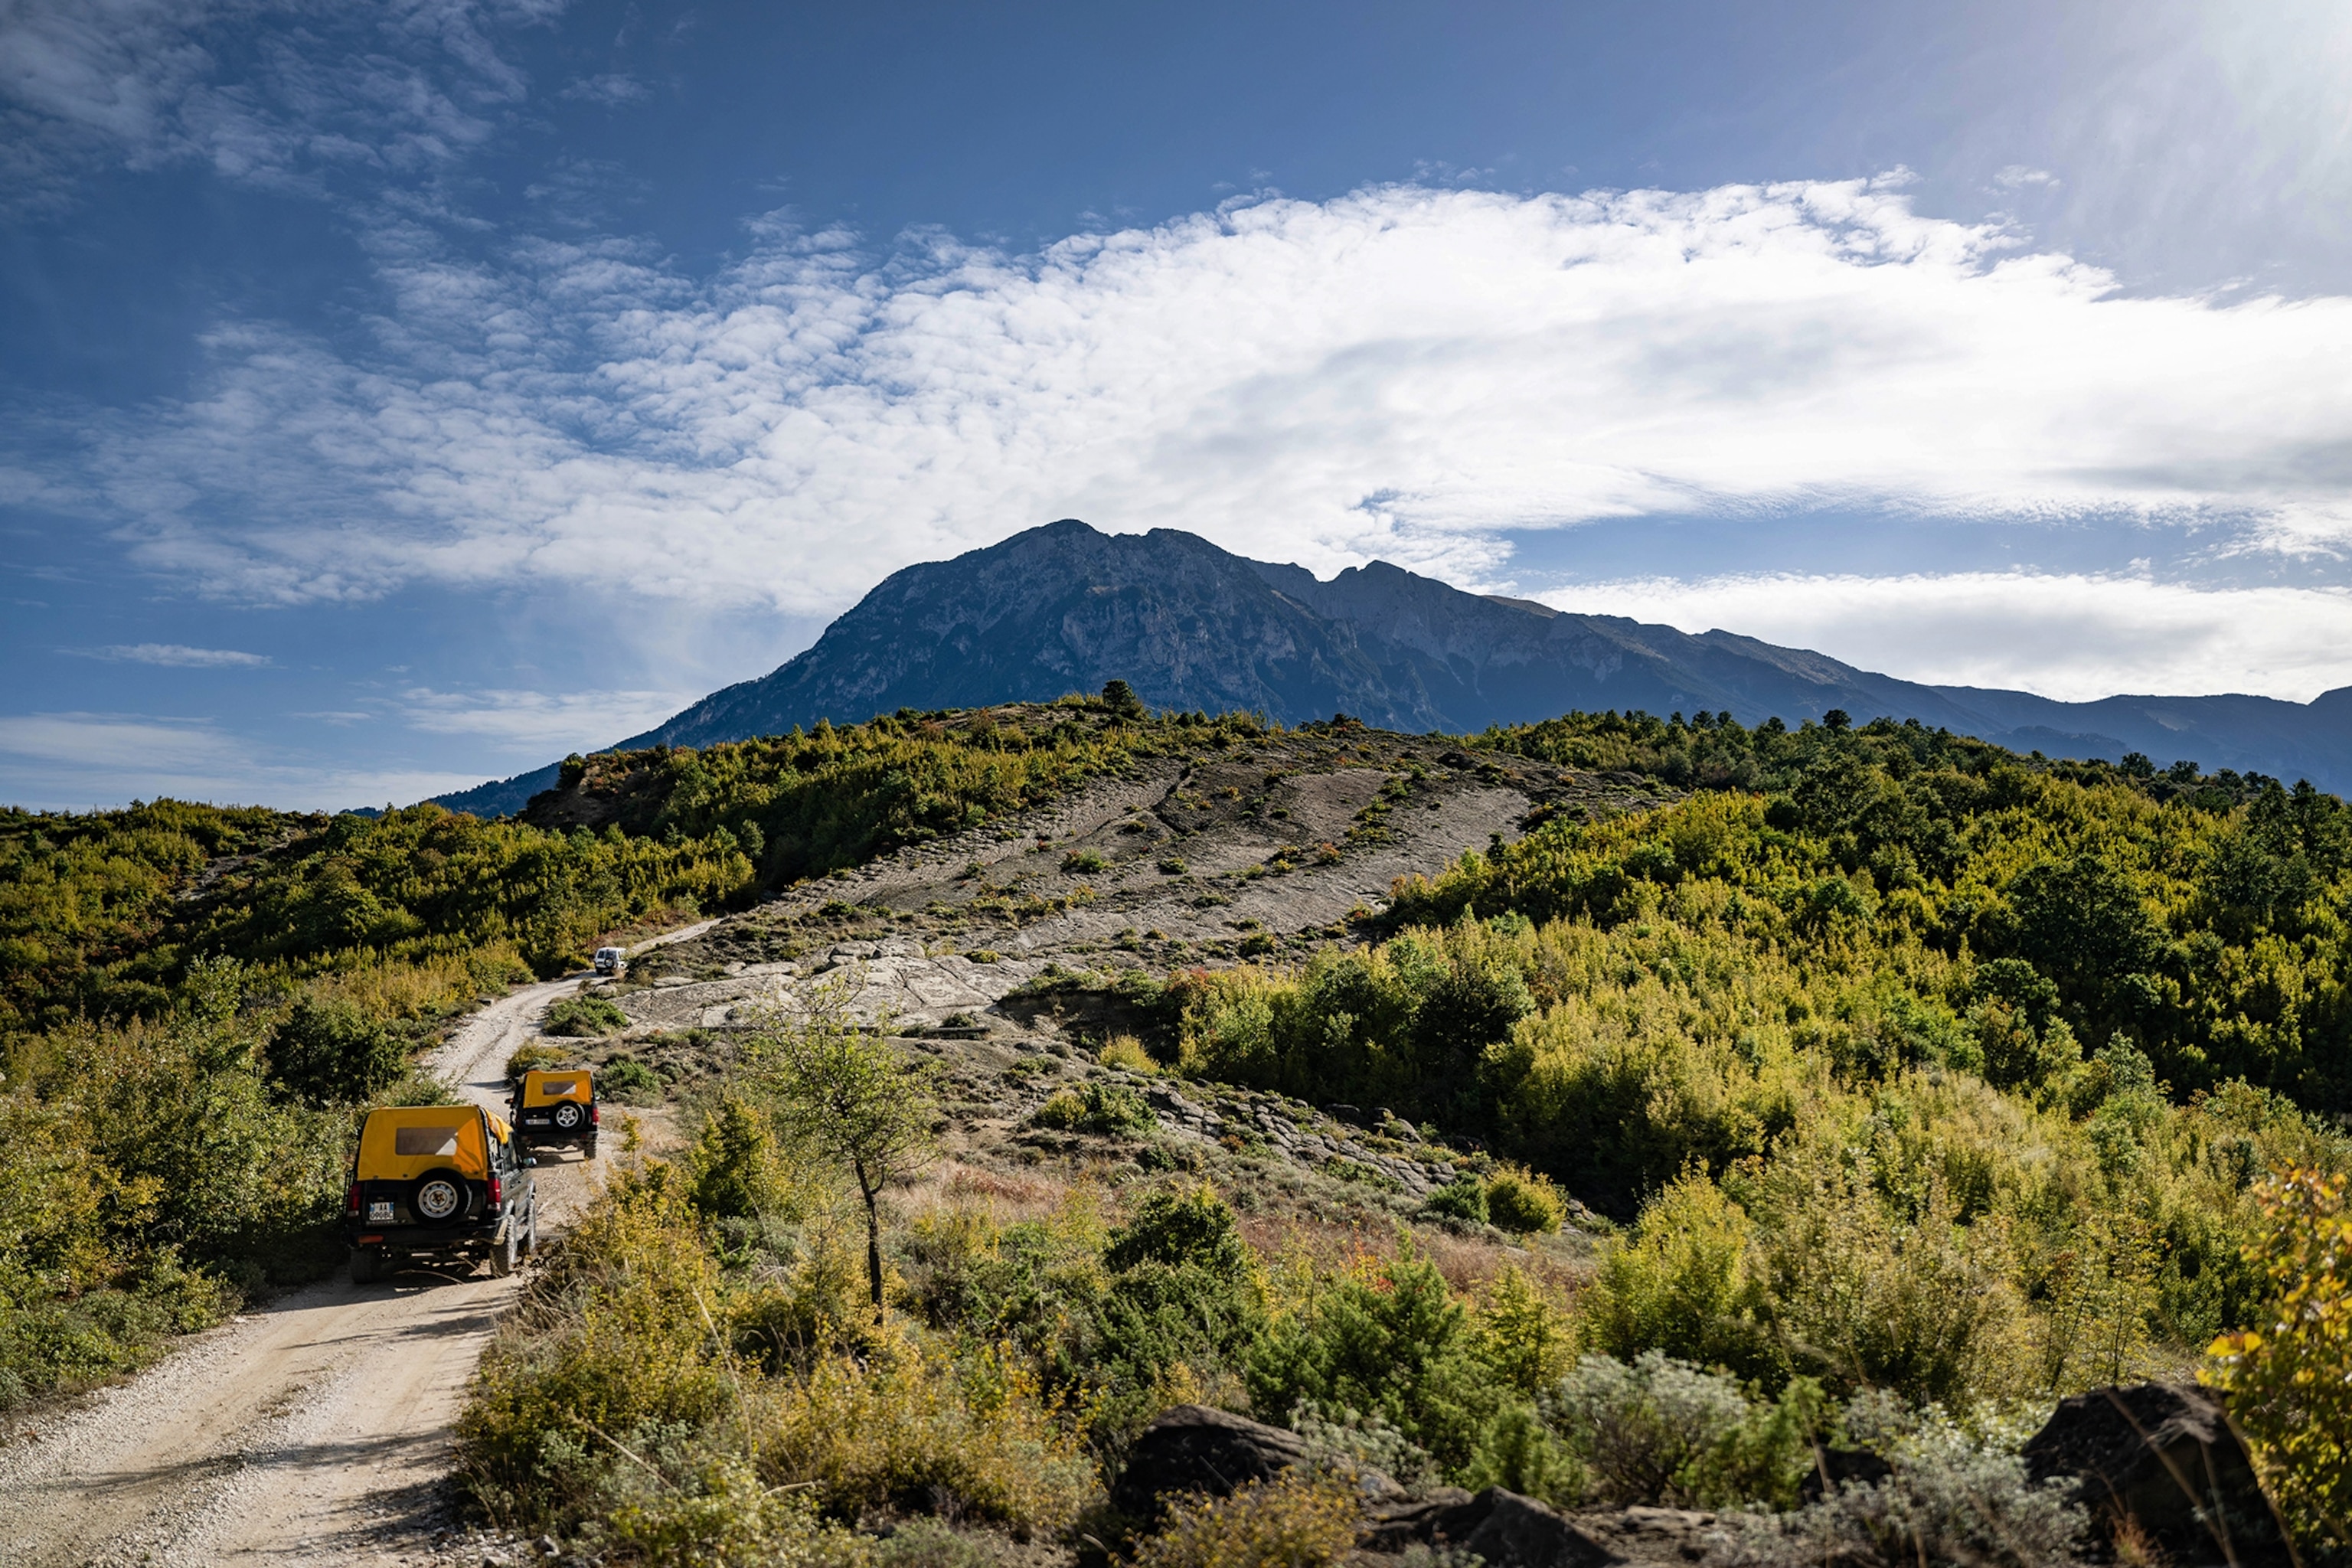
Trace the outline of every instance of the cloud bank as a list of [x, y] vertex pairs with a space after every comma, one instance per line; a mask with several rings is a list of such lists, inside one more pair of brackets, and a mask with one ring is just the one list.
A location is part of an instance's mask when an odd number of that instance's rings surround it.
[[1186, 527], [1236, 550], [1328, 570], [1376, 553], [1470, 583], [1508, 579], [1504, 531], [1656, 513], [1770, 517], [1805, 508], [2207, 529], [2231, 548], [2333, 552], [2352, 527], [2352, 301], [2121, 298], [2099, 269], [2021, 248], [2004, 230], [1920, 216], [1894, 180], [1558, 197], [1384, 186], [1327, 203], [1257, 200], [1153, 228], [1079, 237], [1025, 258], [946, 243], [875, 261], [843, 237], [764, 225], [741, 262], [696, 279], [622, 242], [520, 244], [498, 267], [451, 258], [422, 229], [377, 232], [378, 266], [398, 301], [361, 352], [252, 324], [220, 329], [203, 395], [93, 432], [77, 476], [49, 480], [114, 520], [145, 564], [229, 597], [286, 601], [373, 596], [416, 579], [459, 585], [605, 584], [698, 606], [835, 612], [891, 567], [976, 546], [1063, 514], [1118, 529]]
[[2301, 701], [2352, 681], [2352, 591], [2337, 588], [2272, 587], [2208, 590], [2137, 576], [2011, 572], [1885, 577], [1779, 574], [1598, 582], [1541, 593], [1540, 599], [1559, 608], [1662, 622], [1696, 633], [1720, 627], [1771, 642], [1817, 648], [1852, 664], [1931, 683], [2024, 689], [2071, 701], [2124, 693], [2158, 694], [2245, 690]]

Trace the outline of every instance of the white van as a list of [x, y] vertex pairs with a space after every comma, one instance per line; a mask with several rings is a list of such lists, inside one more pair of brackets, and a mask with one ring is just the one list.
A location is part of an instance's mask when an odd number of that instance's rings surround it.
[[616, 975], [625, 968], [626, 962], [625, 949], [608, 946], [597, 949], [593, 956], [593, 967], [598, 975]]

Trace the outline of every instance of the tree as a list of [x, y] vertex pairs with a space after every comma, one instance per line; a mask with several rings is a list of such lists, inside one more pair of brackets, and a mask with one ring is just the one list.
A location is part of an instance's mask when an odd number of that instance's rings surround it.
[[1102, 700], [1115, 717], [1139, 720], [1147, 715], [1145, 706], [1128, 682], [1115, 678], [1105, 684], [1101, 693]]
[[370, 1019], [348, 1001], [318, 999], [307, 995], [299, 998], [272, 1037], [268, 1053], [272, 1081], [284, 1096], [315, 1107], [367, 1100], [407, 1070], [408, 1054], [405, 1045], [381, 1024]]
[[845, 993], [837, 988], [818, 996], [809, 1015], [769, 1028], [754, 1038], [747, 1055], [755, 1079], [772, 1103], [779, 1128], [811, 1149], [848, 1166], [866, 1206], [868, 1230], [868, 1272], [871, 1298], [878, 1315], [884, 1303], [878, 1197], [885, 1185], [921, 1169], [936, 1152], [933, 1099], [924, 1075], [899, 1058], [885, 1039], [865, 1029], [847, 1011]]

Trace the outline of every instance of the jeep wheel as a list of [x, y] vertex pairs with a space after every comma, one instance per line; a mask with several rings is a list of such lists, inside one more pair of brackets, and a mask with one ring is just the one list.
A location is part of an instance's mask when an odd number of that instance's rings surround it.
[[507, 1277], [515, 1273], [520, 1265], [520, 1244], [517, 1227], [510, 1221], [504, 1240], [494, 1244], [490, 1255], [490, 1266], [492, 1274], [497, 1277]]
[[353, 1251], [350, 1259], [350, 1279], [354, 1285], [364, 1285], [380, 1278], [383, 1270], [384, 1257], [379, 1249], [372, 1247], [360, 1247]]
[[463, 1219], [468, 1198], [467, 1184], [458, 1173], [444, 1169], [427, 1172], [416, 1181], [412, 1190], [409, 1205], [411, 1213], [418, 1222], [429, 1225], [442, 1225]]
[[579, 1130], [584, 1119], [585, 1111], [583, 1107], [576, 1103], [567, 1102], [558, 1104], [553, 1112], [554, 1124], [562, 1132], [572, 1133]]

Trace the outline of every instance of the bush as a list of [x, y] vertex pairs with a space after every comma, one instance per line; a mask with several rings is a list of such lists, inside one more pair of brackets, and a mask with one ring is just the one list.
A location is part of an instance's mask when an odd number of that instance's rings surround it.
[[690, 1202], [700, 1214], [716, 1220], [751, 1218], [778, 1207], [782, 1190], [773, 1138], [765, 1118], [737, 1096], [729, 1093], [706, 1121], [703, 1131], [685, 1161]]
[[1505, 1166], [1487, 1181], [1485, 1195], [1488, 1219], [1496, 1227], [1517, 1235], [1557, 1232], [1566, 1216], [1566, 1202], [1555, 1186], [1547, 1179], [1517, 1167]]
[[596, 1081], [599, 1094], [624, 1103], [635, 1104], [659, 1101], [666, 1086], [659, 1075], [643, 1063], [630, 1058], [623, 1058], [611, 1062], [596, 1072]]
[[559, 999], [549, 1006], [542, 1018], [541, 1032], [546, 1035], [572, 1037], [593, 1037], [616, 1033], [627, 1027], [627, 1016], [614, 1003], [601, 996], [577, 995]]
[[1360, 1518], [1360, 1503], [1353, 1482], [1344, 1475], [1316, 1474], [1298, 1466], [1274, 1479], [1245, 1486], [1222, 1500], [1195, 1495], [1171, 1503], [1160, 1532], [1139, 1544], [1135, 1556], [1136, 1568], [1332, 1568], [1351, 1554]]
[[2002, 1442], [1972, 1437], [1950, 1423], [1936, 1419], [1893, 1449], [1894, 1474], [1875, 1483], [1847, 1483], [1834, 1495], [1793, 1513], [1745, 1519], [1710, 1561], [1726, 1568], [1810, 1568], [1827, 1562], [1861, 1568], [1913, 1568], [1921, 1563], [1957, 1563], [1983, 1568], [2071, 1568], [2081, 1563], [2086, 1517], [2072, 1500], [2073, 1478], [2031, 1483], [2023, 1461]]
[[1366, 1274], [1333, 1280], [1307, 1308], [1278, 1320], [1250, 1352], [1245, 1374], [1255, 1408], [1285, 1419], [1306, 1400], [1325, 1410], [1351, 1410], [1381, 1416], [1430, 1453], [1450, 1472], [1465, 1465], [1501, 1399], [1491, 1374], [1480, 1362], [1466, 1310], [1453, 1299], [1440, 1272], [1402, 1240], [1397, 1253]]
[[2261, 1199], [2268, 1232], [2246, 1252], [2266, 1275], [2273, 1294], [2254, 1328], [2215, 1340], [2202, 1378], [2227, 1394], [2233, 1426], [2248, 1439], [2291, 1530], [2314, 1544], [2326, 1542], [2339, 1552], [2352, 1552], [2352, 1208], [2346, 1177], [2292, 1168], [2265, 1184]]
[[1144, 1074], [1151, 1074], [1160, 1071], [1160, 1066], [1149, 1054], [1134, 1035], [1123, 1034], [1112, 1037], [1100, 1047], [1097, 1059], [1102, 1066]]
[[573, 1062], [574, 1057], [571, 1051], [541, 1041], [530, 1041], [521, 1046], [509, 1055], [505, 1067], [505, 1076], [509, 1084], [520, 1083], [524, 1074], [530, 1071], [562, 1068]]
[[1825, 1410], [1821, 1390], [1808, 1380], [1795, 1380], [1774, 1405], [1756, 1402], [1732, 1379], [1649, 1351], [1629, 1364], [1606, 1356], [1589, 1356], [1540, 1402], [1544, 1415], [1591, 1473], [1594, 1493], [1609, 1504], [1712, 1508], [1793, 1502]]
[[1465, 1174], [1431, 1193], [1423, 1204], [1423, 1214], [1442, 1220], [1451, 1220], [1468, 1225], [1482, 1226], [1489, 1222], [1487, 1184], [1475, 1176]]
[[1145, 1131], [1156, 1125], [1156, 1116], [1138, 1091], [1122, 1085], [1093, 1081], [1076, 1089], [1059, 1089], [1039, 1107], [1033, 1119], [1038, 1125], [1061, 1131], [1080, 1131], [1108, 1136], [1129, 1135]]
[[910, 1340], [887, 1341], [861, 1361], [847, 1355], [825, 1356], [803, 1377], [767, 1383], [750, 1405], [763, 1470], [775, 1484], [807, 1485], [824, 1512], [845, 1519], [885, 1507], [987, 1520], [1026, 1531], [1050, 1531], [1068, 1523], [1097, 1483], [1075, 1431], [1040, 1394], [1034, 1375], [999, 1354], [987, 1353], [961, 1363]]
[[349, 1001], [320, 999], [307, 994], [297, 1000], [287, 1018], [273, 1034], [268, 1050], [272, 1084], [282, 1094], [312, 1107], [365, 1102], [405, 1072], [410, 1054], [405, 1044], [381, 1022], [368, 1017]]
[[1752, 1377], [1776, 1372], [1781, 1362], [1758, 1316], [1765, 1301], [1748, 1265], [1749, 1216], [1702, 1173], [1692, 1171], [1665, 1189], [1644, 1209], [1632, 1235], [1610, 1246], [1583, 1303], [1585, 1326], [1593, 1348], [1624, 1361], [1654, 1350], [1687, 1363], [1729, 1367]]

